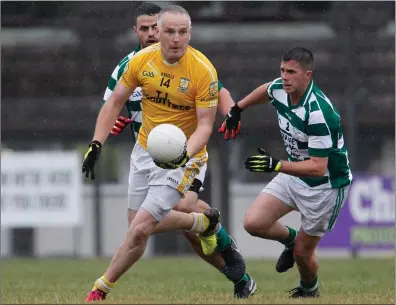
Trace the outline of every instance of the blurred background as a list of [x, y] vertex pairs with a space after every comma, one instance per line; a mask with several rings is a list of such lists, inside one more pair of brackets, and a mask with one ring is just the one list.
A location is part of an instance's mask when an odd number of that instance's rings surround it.
[[[117, 137], [110, 137], [103, 150], [96, 180], [83, 179], [80, 170], [82, 156], [91, 140], [97, 115], [110, 75], [120, 60], [138, 45], [133, 31], [134, 9], [143, 2], [74, 2], [7, 2], [1, 1], [1, 70], [2, 80], [1, 135], [2, 153], [1, 256], [111, 256], [125, 235], [127, 228], [127, 190], [130, 154], [134, 143], [129, 129]], [[191, 45], [204, 53], [216, 67], [220, 79], [236, 101], [260, 85], [279, 77], [280, 56], [289, 48], [299, 46], [310, 48], [315, 56], [314, 80], [335, 105], [341, 114], [352, 169], [355, 179], [348, 199], [334, 230], [322, 242], [318, 253], [325, 256], [343, 255], [348, 256], [393, 254], [395, 245], [394, 223], [395, 219], [394, 177], [395, 159], [395, 2], [332, 2], [328, 1], [250, 2], [233, 2], [181, 1], [177, 2], [155, 2], [163, 7], [172, 3], [181, 5], [191, 13], [193, 28]], [[209, 144], [209, 169], [202, 198], [221, 210], [223, 224], [237, 240], [246, 257], [273, 258], [280, 254], [281, 245], [249, 236], [243, 229], [243, 215], [254, 199], [273, 175], [252, 174], [244, 170], [243, 161], [259, 147], [267, 147], [275, 157], [285, 158], [285, 153], [273, 107], [265, 105], [244, 111], [241, 135], [237, 140], [226, 142], [215, 132]], [[192, 253], [181, 233], [166, 233], [152, 237], [145, 255], [185, 255]], [[281, 220], [297, 227], [300, 222], [299, 213], [292, 213]], [[221, 125], [220, 114], [215, 129]]]

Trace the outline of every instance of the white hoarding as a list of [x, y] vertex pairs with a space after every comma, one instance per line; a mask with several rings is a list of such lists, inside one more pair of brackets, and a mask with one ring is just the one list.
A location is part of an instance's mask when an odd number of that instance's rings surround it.
[[53, 151], [41, 152], [7, 152], [1, 154], [1, 227], [12, 227], [75, 226], [81, 223], [81, 198], [82, 184], [81, 161], [79, 154], [75, 152]]

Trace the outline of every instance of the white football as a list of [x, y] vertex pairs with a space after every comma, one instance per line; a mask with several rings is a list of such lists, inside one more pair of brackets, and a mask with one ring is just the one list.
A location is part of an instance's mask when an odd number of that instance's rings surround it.
[[150, 156], [153, 159], [160, 162], [167, 163], [177, 159], [182, 156], [185, 150], [186, 146], [187, 139], [183, 131], [178, 127], [174, 125], [170, 124], [160, 124], [151, 130], [148, 136], [147, 143], [147, 149]]

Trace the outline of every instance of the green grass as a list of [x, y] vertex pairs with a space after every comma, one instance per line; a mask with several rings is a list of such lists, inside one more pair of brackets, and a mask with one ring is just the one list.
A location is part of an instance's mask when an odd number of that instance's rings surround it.
[[[242, 301], [234, 300], [232, 296], [233, 286], [223, 275], [207, 264], [197, 258], [172, 258], [142, 259], [126, 274], [121, 279], [105, 303], [132, 304], [196, 303], [273, 304], [297, 303], [302, 304], [320, 303], [325, 304], [344, 304], [348, 303], [365, 304], [375, 303], [380, 304], [395, 304], [395, 268], [394, 259], [324, 260], [320, 260], [319, 278], [322, 297], [315, 300], [289, 300], [285, 291], [296, 287], [298, 276], [296, 267], [284, 274], [276, 273], [273, 261], [249, 261], [247, 264], [248, 272], [257, 280], [258, 290], [252, 298]], [[63, 304], [82, 303], [87, 293], [92, 287], [93, 282], [102, 274], [107, 266], [109, 259], [30, 259], [2, 259], [2, 304], [42, 303]]]

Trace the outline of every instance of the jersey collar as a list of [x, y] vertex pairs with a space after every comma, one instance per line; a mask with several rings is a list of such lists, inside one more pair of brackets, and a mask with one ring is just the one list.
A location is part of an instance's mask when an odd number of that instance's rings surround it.
[[312, 91], [314, 84], [312, 79], [311, 79], [309, 84], [304, 94], [300, 99], [298, 103], [298, 104], [295, 105], [291, 104], [291, 102], [289, 94], [287, 94], [287, 96], [288, 104], [289, 108], [296, 108], [305, 104], [305, 103], [309, 98], [312, 92]]
[[177, 66], [178, 65], [180, 60], [172, 64], [167, 62], [163, 57], [162, 59], [163, 63], [168, 66]]
[[167, 62], [164, 58], [162, 54], [162, 53], [161, 51], [162, 62], [166, 65], [170, 67], [176, 66], [183, 63], [186, 56], [189, 51], [190, 53], [190, 46], [188, 46], [185, 52], [181, 58], [176, 62], [172, 64]]
[[139, 52], [141, 50], [140, 43], [134, 50], [135, 53]]

